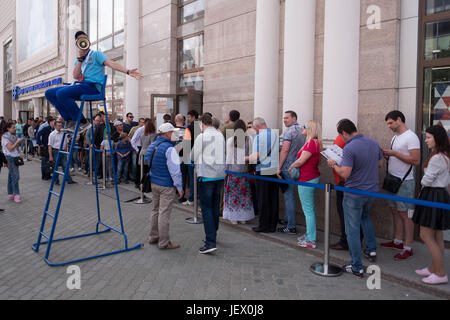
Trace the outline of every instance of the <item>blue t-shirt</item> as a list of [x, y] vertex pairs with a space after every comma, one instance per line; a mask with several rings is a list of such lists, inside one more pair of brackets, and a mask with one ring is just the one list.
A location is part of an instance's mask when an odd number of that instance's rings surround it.
[[[116, 147], [117, 150], [131, 150], [132, 148], [131, 144], [129, 141], [125, 142], [119, 141]], [[119, 160], [123, 161], [127, 161], [127, 160], [131, 159], [131, 152], [130, 154], [123, 158], [119, 156]], [[129, 151], [121, 151], [123, 152], [118, 151], [119, 154], [120, 152], [123, 156], [124, 155]]]
[[[89, 82], [97, 83], [99, 84], [103, 84], [105, 73], [105, 68], [104, 63], [108, 58], [103, 52], [91, 50], [92, 53], [90, 55], [82, 64], [82, 68], [86, 67], [83, 74], [85, 76], [84, 81]], [[97, 86], [97, 90], [101, 91], [101, 87]], [[75, 60], [75, 67], [79, 61]]]
[[[378, 165], [379, 161], [383, 159], [383, 153], [378, 143], [373, 139], [365, 137], [361, 134], [359, 134], [348, 141], [344, 149], [342, 167], [352, 167], [352, 172], [350, 176], [346, 181], [345, 187], [366, 191], [377, 192], [379, 191], [379, 169]], [[345, 194], [354, 197], [358, 197], [358, 195], [350, 194]]]

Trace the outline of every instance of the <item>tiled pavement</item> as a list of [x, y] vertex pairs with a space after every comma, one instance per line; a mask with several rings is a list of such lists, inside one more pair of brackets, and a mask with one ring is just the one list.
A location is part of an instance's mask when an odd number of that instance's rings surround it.
[[[309, 252], [302, 251], [284, 243], [257, 237], [241, 229], [222, 224], [219, 231], [217, 253], [205, 256], [198, 253], [204, 235], [202, 225], [190, 225], [184, 221], [190, 214], [177, 208], [173, 211], [170, 230], [173, 240], [181, 244], [183, 248], [173, 251], [161, 251], [147, 243], [143, 249], [77, 264], [81, 271], [81, 290], [69, 290], [66, 285], [69, 276], [66, 267], [50, 268], [44, 261], [45, 245], [38, 254], [32, 251], [31, 246], [36, 240], [50, 183], [41, 182], [39, 163], [29, 162], [21, 170], [20, 184], [24, 201], [20, 206], [6, 201], [7, 170], [2, 170], [0, 177], [0, 206], [8, 210], [0, 216], [0, 299], [148, 299], [169, 300], [188, 299], [199, 300], [222, 299], [284, 299], [288, 300], [319, 299], [437, 299], [437, 297], [382, 278], [381, 290], [368, 290], [365, 280], [361, 280], [347, 274], [337, 278], [324, 278], [313, 275], [309, 270], [311, 264], [321, 260]], [[95, 231], [96, 219], [96, 201], [93, 187], [84, 185], [87, 180], [77, 177], [78, 185], [67, 186], [62, 210], [56, 233], [57, 237]], [[119, 235], [111, 233], [103, 235], [54, 244], [50, 258], [57, 262], [124, 248], [123, 240]], [[125, 225], [130, 246], [146, 242], [150, 205], [122, 204]], [[119, 227], [118, 219], [114, 216], [116, 201], [103, 195], [101, 199], [105, 222]]]

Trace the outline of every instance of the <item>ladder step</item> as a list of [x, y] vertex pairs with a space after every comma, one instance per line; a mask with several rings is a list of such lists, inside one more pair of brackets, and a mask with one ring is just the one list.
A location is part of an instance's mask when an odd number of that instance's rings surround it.
[[49, 216], [53, 218], [54, 220], [55, 216], [53, 214], [47, 211], [45, 213]]
[[57, 197], [60, 197], [60, 194], [56, 193], [57, 192], [50, 191], [51, 194]]
[[66, 174], [64, 173], [59, 171], [55, 171], [53, 172], [59, 175], [63, 176]]
[[48, 240], [49, 240], [49, 236], [48, 236], [43, 232], [39, 233], [45, 238]]
[[70, 155], [70, 153], [65, 151], [59, 151], [59, 153], [67, 155]]

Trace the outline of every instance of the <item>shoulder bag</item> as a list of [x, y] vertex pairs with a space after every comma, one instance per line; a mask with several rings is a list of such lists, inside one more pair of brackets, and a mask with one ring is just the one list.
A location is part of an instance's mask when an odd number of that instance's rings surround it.
[[[390, 174], [389, 173], [389, 160], [388, 158], [386, 176], [383, 185], [383, 189], [391, 193], [396, 194], [397, 194], [402, 184], [406, 179], [412, 171], [413, 167], [412, 165], [406, 174], [403, 179], [401, 179]], [[391, 151], [392, 149], [396, 139], [394, 139], [391, 146]]]

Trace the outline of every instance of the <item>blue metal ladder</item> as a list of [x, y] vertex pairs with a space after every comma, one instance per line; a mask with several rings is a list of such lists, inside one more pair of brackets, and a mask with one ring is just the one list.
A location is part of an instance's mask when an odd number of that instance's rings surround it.
[[[54, 239], [55, 231], [60, 212], [67, 179], [70, 173], [69, 169], [72, 159], [76, 143], [76, 139], [72, 139], [69, 152], [63, 151], [64, 142], [68, 133], [64, 133], [63, 138], [56, 161], [55, 168], [44, 212], [41, 226], [38, 237], [38, 241], [32, 247], [34, 251], [38, 253], [41, 245], [47, 245], [47, 248], [44, 260], [50, 267], [58, 267], [98, 258], [126, 252], [142, 248], [142, 243], [132, 247], [128, 247], [128, 239], [124, 230], [124, 226], [118, 188], [114, 157], [111, 152], [112, 166], [117, 203], [120, 222], [120, 230], [106, 224], [101, 220], [99, 194], [97, 172], [98, 166], [94, 165], [97, 211], [97, 215], [98, 219], [95, 232], [62, 238], [58, 239]], [[86, 237], [102, 234], [113, 231], [123, 236], [125, 244], [124, 249], [100, 254], [79, 259], [58, 263], [54, 263], [49, 259], [52, 243], [57, 242]], [[107, 132], [110, 150], [113, 150], [106, 103], [105, 93], [105, 89], [107, 81], [107, 76], [105, 75], [101, 93], [97, 95], [84, 95], [80, 97], [81, 105], [73, 137], [77, 136], [79, 131], [80, 123], [83, 113], [85, 102], [90, 102], [91, 129], [92, 137], [94, 137], [92, 102], [96, 102], [103, 101], [105, 110]], [[49, 235], [44, 232], [47, 217], [53, 219], [51, 231]], [[59, 194], [54, 191], [54, 187], [59, 176], [64, 176]], [[56, 197], [58, 200], [55, 213], [49, 212], [50, 205], [52, 197]], [[58, 171], [63, 156], [68, 156], [68, 160], [64, 172]], [[93, 151], [93, 164], [96, 164], [96, 153]], [[107, 228], [102, 231], [98, 230], [100, 226]], [[47, 240], [43, 242], [43, 237]]]

